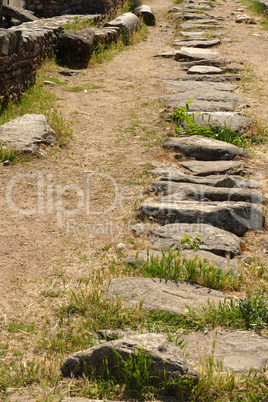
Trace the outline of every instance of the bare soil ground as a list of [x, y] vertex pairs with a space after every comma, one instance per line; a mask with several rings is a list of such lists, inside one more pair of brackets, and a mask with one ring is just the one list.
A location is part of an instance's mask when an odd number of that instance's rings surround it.
[[[159, 147], [163, 138], [172, 133], [172, 127], [160, 116], [162, 109], [156, 99], [165, 93], [164, 81], [160, 78], [168, 74], [172, 75], [179, 73], [177, 63], [169, 59], [154, 58], [155, 54], [173, 49], [171, 45], [175, 35], [175, 23], [166, 11], [174, 5], [172, 1], [153, 0], [146, 3], [154, 9], [157, 20], [157, 27], [150, 27], [147, 39], [118, 54], [109, 62], [80, 72], [77, 76], [64, 78], [68, 85], [53, 87], [59, 97], [55, 107], [70, 123], [74, 130], [75, 139], [70, 142], [67, 148], [51, 150], [46, 158], [0, 168], [1, 185], [0, 194], [1, 221], [0, 226], [1, 241], [0, 246], [0, 322], [1, 328], [0, 343], [8, 343], [26, 356], [31, 356], [34, 350], [31, 338], [24, 330], [14, 333], [7, 331], [7, 325], [13, 322], [29, 324], [34, 323], [35, 327], [55, 324], [48, 321], [56, 306], [64, 301], [64, 290], [76, 287], [80, 279], [92, 275], [93, 270], [106, 266], [141, 246], [145, 239], [135, 237], [130, 229], [135, 222], [135, 209], [144, 196], [144, 190], [152, 178], [148, 172], [152, 161], [169, 161], [174, 164], [173, 157]], [[265, 125], [268, 120], [268, 60], [268, 31], [258, 25], [236, 24], [231, 12], [240, 6], [239, 2], [219, 0], [217, 8], [211, 13], [225, 18], [221, 32], [222, 42], [218, 49], [227, 59], [240, 64], [246, 70], [237, 91], [250, 106], [246, 112]], [[252, 164], [256, 170], [263, 172], [263, 191], [267, 190], [267, 144], [255, 146], [252, 150], [254, 157]], [[263, 257], [268, 254], [268, 239], [265, 233], [252, 233], [247, 235], [247, 249], [254, 254], [259, 254]], [[46, 292], [60, 289], [59, 297], [46, 297]], [[125, 243], [128, 249], [121, 251], [116, 248], [117, 243]], [[80, 86], [82, 91], [72, 92], [67, 89]], [[50, 75], [62, 79], [55, 70]], [[26, 214], [26, 210], [34, 209]]]

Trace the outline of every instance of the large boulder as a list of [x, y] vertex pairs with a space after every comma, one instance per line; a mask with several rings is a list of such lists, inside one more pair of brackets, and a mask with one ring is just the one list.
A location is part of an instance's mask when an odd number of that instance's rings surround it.
[[56, 132], [50, 127], [45, 116], [41, 114], [26, 114], [26, 115], [19, 117], [4, 124], [0, 126], [0, 142], [2, 146], [13, 149], [18, 151], [25, 152], [38, 153], [40, 150], [40, 145], [50, 145], [56, 140], [57, 136]]
[[147, 334], [128, 335], [120, 339], [101, 344], [92, 348], [73, 354], [66, 359], [61, 367], [61, 371], [64, 376], [81, 376], [85, 373], [89, 374], [93, 372], [98, 373], [103, 372], [106, 363], [111, 374], [116, 373], [120, 375], [120, 370], [122, 366], [122, 361], [115, 355], [117, 354], [125, 361], [134, 357], [141, 348], [151, 361], [150, 368], [150, 377], [154, 377], [156, 383], [163, 381], [166, 378], [172, 380], [182, 376], [191, 377], [198, 379], [199, 374], [188, 364], [183, 356], [183, 353], [177, 345], [168, 341], [166, 335], [160, 334], [147, 333]]
[[227, 160], [231, 160], [238, 156], [249, 158], [250, 156], [245, 150], [234, 145], [229, 143], [206, 137], [199, 135], [195, 135], [188, 137], [175, 137], [166, 139], [163, 144], [163, 148], [168, 149], [174, 150], [178, 151], [187, 157], [194, 158], [198, 160], [208, 161]]
[[79, 30], [81, 31], [73, 30], [66, 30], [62, 32], [59, 36], [57, 56], [60, 60], [66, 60], [70, 62], [76, 61], [80, 62], [88, 62], [91, 58], [94, 46], [94, 39], [95, 35], [94, 30], [89, 28], [90, 29]]

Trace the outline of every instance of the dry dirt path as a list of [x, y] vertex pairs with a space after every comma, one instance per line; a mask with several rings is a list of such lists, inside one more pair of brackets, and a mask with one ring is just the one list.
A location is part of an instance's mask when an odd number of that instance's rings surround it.
[[[174, 26], [167, 21], [167, 9], [172, 6], [172, 1], [156, 1], [151, 4], [155, 12], [158, 23], [156, 27], [149, 28], [150, 33], [145, 41], [128, 48], [109, 62], [91, 69], [81, 71], [76, 77], [66, 79], [68, 83], [66, 87], [54, 89], [59, 96], [58, 109], [73, 127], [75, 140], [71, 141], [67, 149], [53, 152], [47, 158], [12, 166], [7, 169], [1, 168], [0, 173], [2, 186], [0, 192], [1, 224], [0, 267], [1, 316], [6, 324], [12, 321], [38, 321], [49, 303], [40, 293], [53, 283], [52, 287], [62, 286], [64, 276], [65, 287], [74, 286], [78, 278], [88, 276], [93, 269], [100, 268], [116, 256], [115, 245], [129, 238], [133, 244], [134, 240], [130, 230], [135, 203], [143, 194], [143, 183], [147, 181], [146, 163], [161, 157], [163, 153], [157, 146], [161, 137], [169, 128], [159, 117], [160, 105], [154, 100], [161, 95], [163, 83], [158, 77], [166, 72], [166, 64], [161, 60], [153, 58], [154, 54], [169, 47], [167, 43], [174, 38]], [[82, 87], [81, 92], [68, 92], [67, 87]], [[27, 216], [28, 209], [35, 209]], [[87, 172], [96, 172], [91, 177]], [[62, 80], [58, 73], [53, 74]]]

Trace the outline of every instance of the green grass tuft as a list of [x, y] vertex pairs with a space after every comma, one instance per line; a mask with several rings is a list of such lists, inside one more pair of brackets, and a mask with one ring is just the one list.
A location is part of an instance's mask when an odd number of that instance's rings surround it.
[[230, 143], [240, 147], [244, 147], [249, 140], [244, 133], [239, 133], [232, 129], [225, 126], [210, 124], [203, 126], [198, 125], [194, 120], [194, 116], [189, 114], [189, 106], [192, 101], [187, 101], [185, 106], [174, 110], [172, 117], [167, 119], [175, 122], [175, 132], [177, 136], [186, 136], [199, 135], [216, 139], [222, 141]]
[[181, 257], [180, 250], [174, 253], [170, 249], [167, 255], [162, 250], [162, 257], [149, 256], [149, 249], [148, 251], [147, 260], [140, 260], [138, 270], [144, 277], [159, 278], [178, 281], [185, 281], [191, 283], [195, 283], [207, 287], [220, 290], [225, 290], [229, 289], [236, 290], [240, 290], [243, 278], [243, 274], [236, 274], [233, 269], [225, 270], [201, 259], [197, 256], [193, 259], [189, 260]]

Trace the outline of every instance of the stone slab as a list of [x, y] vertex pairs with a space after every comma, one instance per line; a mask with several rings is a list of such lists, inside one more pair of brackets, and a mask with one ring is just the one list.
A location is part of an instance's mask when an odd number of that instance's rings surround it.
[[172, 166], [158, 164], [154, 170], [150, 172], [157, 176], [161, 176], [160, 181], [167, 181], [183, 183], [190, 183], [201, 184], [209, 186], [219, 187], [234, 188], [250, 188], [255, 189], [260, 187], [259, 183], [255, 181], [247, 179], [247, 178], [234, 175], [209, 175], [204, 177], [200, 176], [196, 176], [185, 174], [179, 169]]
[[237, 236], [231, 233], [216, 227], [206, 224], [198, 223], [200, 224], [193, 223], [189, 224], [185, 223], [176, 223], [172, 224], [168, 224], [160, 227], [152, 231], [151, 232], [148, 238], [155, 248], [160, 249], [167, 250], [172, 246], [177, 245], [177, 249], [181, 249], [181, 240], [187, 235], [193, 238], [197, 237], [200, 239], [199, 250], [209, 252], [224, 257], [234, 257], [241, 254], [241, 246], [242, 240]]
[[179, 33], [178, 31], [178, 35], [188, 38], [199, 38], [203, 36], [204, 34], [204, 32], [188, 31], [180, 31]]
[[24, 22], [37, 21], [38, 19], [34, 14], [27, 10], [22, 8], [16, 7], [9, 5], [3, 5], [2, 8], [2, 13], [5, 18], [13, 18], [21, 22]]
[[[228, 259], [206, 251], [200, 250], [181, 250], [179, 257], [178, 257], [183, 264], [183, 260], [190, 261], [188, 260], [194, 261], [195, 259], [198, 263], [200, 261], [204, 264], [212, 264], [224, 270], [228, 270], [232, 269], [234, 272], [238, 272], [238, 265], [236, 261]], [[146, 261], [150, 263], [152, 257], [158, 259], [160, 262], [163, 256], [163, 251], [153, 250], [141, 250], [137, 253], [134, 253], [130, 255], [125, 259], [125, 263], [135, 268], [140, 266], [142, 263], [142, 261]], [[165, 253], [165, 257], [169, 255], [169, 253]]]
[[[94, 347], [76, 353], [70, 356], [66, 359], [61, 367], [62, 376], [76, 377], [81, 376], [85, 373], [91, 373], [93, 369], [97, 374], [103, 371], [106, 363], [112, 375], [116, 371], [120, 376], [120, 368], [118, 368], [118, 359], [116, 356], [115, 351], [125, 360], [129, 359], [142, 348], [146, 355], [150, 356], [150, 376], [154, 376], [161, 383], [165, 378], [170, 379], [175, 379], [184, 376], [190, 376], [197, 379], [199, 375], [197, 371], [193, 370], [183, 357], [183, 353], [177, 345], [168, 341], [166, 334], [160, 334], [149, 333], [145, 334], [126, 335], [123, 338], [103, 343]], [[109, 285], [109, 295], [113, 297], [113, 289], [116, 285], [120, 287], [120, 279], [113, 279]], [[127, 278], [128, 282], [131, 282], [131, 279], [143, 279], [141, 278]]]
[[46, 145], [50, 145], [56, 140], [57, 136], [56, 132], [50, 127], [45, 116], [41, 114], [26, 114], [25, 116], [19, 117], [4, 124], [0, 126], [0, 143], [5, 147], [13, 149], [18, 151], [36, 153], [40, 152], [40, 147], [42, 144]]
[[[167, 81], [166, 86], [172, 89], [180, 91], [180, 93], [187, 92], [191, 92], [196, 95], [201, 94], [202, 98], [206, 100], [206, 97], [213, 96], [213, 93], [217, 93], [218, 91], [231, 92], [237, 89], [237, 85], [231, 83], [213, 82], [209, 82], [195, 81], [193, 76], [192, 80], [184, 81]], [[195, 98], [193, 96], [191, 99]]]
[[[194, 77], [195, 82], [199, 81], [220, 82], [229, 82], [240, 81], [240, 75], [238, 74], [196, 74]], [[194, 76], [184, 74], [186, 75], [179, 74], [181, 75], [167, 76], [163, 76], [163, 79], [171, 80], [186, 81], [192, 81]], [[189, 71], [189, 68], [187, 68], [187, 71]]]
[[252, 24], [256, 24], [256, 20], [255, 22], [254, 19], [247, 15], [237, 15], [235, 19], [235, 22], [238, 23]]
[[238, 156], [246, 158], [252, 157], [242, 148], [240, 148], [232, 144], [211, 138], [198, 135], [194, 135], [187, 137], [171, 137], [165, 140], [162, 146], [165, 149], [171, 150], [175, 150], [181, 153], [185, 156], [191, 158], [195, 158], [196, 160], [207, 161], [231, 160]]
[[260, 204], [265, 203], [265, 198], [262, 193], [254, 190], [235, 188], [218, 187], [208, 186], [202, 184], [184, 183], [178, 183], [167, 181], [161, 181], [150, 184], [149, 191], [156, 193], [158, 195], [160, 194], [165, 196], [172, 195], [169, 199], [175, 201], [190, 200], [203, 201], [205, 200], [222, 202], [220, 201], [239, 201]]
[[187, 74], [195, 74], [193, 75], [200, 74], [222, 74], [222, 69], [214, 66], [196, 65], [194, 66], [192, 66], [187, 72]]
[[261, 336], [249, 331], [236, 331], [232, 332], [218, 329], [219, 330], [212, 330], [207, 333], [194, 333], [182, 335], [181, 339], [182, 339], [187, 343], [184, 351], [187, 355], [187, 361], [196, 368], [200, 368], [200, 358], [201, 360], [201, 365], [205, 365], [206, 357], [213, 356], [214, 362], [216, 367], [217, 361], [222, 362], [223, 370], [229, 370], [247, 374], [251, 369], [261, 371], [266, 369], [268, 362], [268, 340], [267, 336]]
[[192, 175], [197, 176], [204, 176], [220, 174], [229, 174], [227, 175], [234, 174], [240, 174], [244, 172], [246, 167], [245, 163], [241, 161], [214, 161], [210, 162], [202, 161], [186, 161], [184, 162], [180, 162], [180, 165], [189, 171]]
[[142, 301], [142, 308], [151, 312], [158, 311], [165, 311], [173, 314], [184, 315], [187, 311], [186, 304], [192, 308], [207, 304], [207, 300], [217, 303], [224, 300], [227, 296], [225, 293], [200, 286], [183, 282], [168, 281], [155, 278], [117, 278], [109, 281], [108, 297], [121, 297], [124, 304], [129, 307], [140, 307], [141, 301]]
[[207, 14], [197, 13], [184, 13], [183, 15], [183, 19], [187, 21], [189, 20], [193, 20], [206, 19], [206, 20], [210, 19], [214, 19], [214, 17]]
[[242, 236], [249, 230], [263, 230], [265, 219], [260, 207], [259, 209], [253, 204], [242, 202], [235, 202], [231, 201], [225, 202], [220, 202], [174, 201], [164, 197], [159, 200], [159, 201], [149, 200], [141, 205], [139, 210], [141, 215], [164, 223], [202, 223], [211, 225], [230, 232], [238, 236]]
[[234, 130], [238, 132], [242, 132], [245, 131], [253, 125], [254, 121], [250, 118], [245, 116], [238, 112], [210, 112], [212, 113], [204, 112], [198, 112], [193, 115], [194, 119], [197, 124], [202, 126], [212, 124], [220, 126], [225, 126]]
[[203, 9], [209, 10], [213, 8], [215, 6], [211, 5], [207, 5], [207, 4], [202, 5], [196, 4], [198, 5], [191, 4], [193, 5], [185, 5], [183, 8], [183, 12], [192, 12], [190, 11], [196, 12], [196, 10]]
[[187, 39], [183, 40], [176, 40], [173, 42], [173, 46], [189, 47], [202, 48], [207, 48], [219, 45], [221, 43], [220, 39]]
[[209, 30], [222, 28], [222, 27], [218, 21], [214, 20], [209, 20], [212, 22], [209, 24], [205, 22], [205, 20], [200, 19], [202, 20], [197, 20], [193, 22], [185, 22], [177, 26], [177, 29], [188, 30], [192, 30], [196, 29], [203, 30]]
[[222, 57], [220, 56], [219, 52], [215, 51], [216, 50], [198, 48], [194, 47], [183, 47], [178, 51], [176, 51], [175, 58], [178, 61], [190, 61], [207, 60], [211, 62], [213, 61], [216, 63], [222, 63], [223, 61]]
[[194, 101], [188, 106], [190, 111], [200, 112], [201, 111], [205, 112], [226, 111], [234, 111], [236, 107], [240, 106], [245, 105], [245, 102], [240, 98], [234, 94], [226, 91], [215, 90], [209, 93], [205, 93], [201, 90], [197, 90], [195, 91], [188, 91], [171, 95], [165, 96], [158, 98], [158, 101], [162, 103], [166, 107], [172, 109], [176, 109], [181, 107], [185, 107], [186, 102], [190, 99]]

